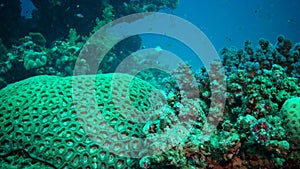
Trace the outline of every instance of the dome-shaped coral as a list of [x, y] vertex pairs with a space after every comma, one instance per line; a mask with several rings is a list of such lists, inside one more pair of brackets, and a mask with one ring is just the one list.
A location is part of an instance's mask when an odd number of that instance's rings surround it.
[[300, 97], [296, 97], [294, 98], [293, 98], [286, 100], [282, 107], [281, 111], [286, 123], [286, 128], [290, 136], [289, 137], [289, 141], [293, 143], [292, 146], [292, 148], [300, 148]]

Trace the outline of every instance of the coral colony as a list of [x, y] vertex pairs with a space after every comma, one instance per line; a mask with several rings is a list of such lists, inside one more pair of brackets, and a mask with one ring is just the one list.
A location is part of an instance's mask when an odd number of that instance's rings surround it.
[[[161, 168], [174, 168], [193, 169], [200, 168], [215, 169], [224, 168], [228, 169], [267, 168], [300, 168], [300, 43], [294, 43], [283, 35], [279, 35], [275, 44], [265, 39], [258, 39], [259, 46], [253, 47], [250, 41], [246, 41], [243, 49], [224, 48], [219, 52], [222, 57], [222, 62], [211, 63], [211, 70], [203, 68], [193, 72], [187, 65], [180, 65], [169, 74], [158, 70], [145, 70], [135, 76], [119, 73], [113, 73], [116, 67], [126, 56], [141, 48], [141, 39], [137, 36], [130, 37], [112, 48], [102, 62], [96, 76], [91, 76], [91, 61], [83, 58], [76, 63], [79, 68], [73, 77], [74, 66], [78, 55], [88, 37], [105, 24], [119, 17], [137, 12], [156, 11], [165, 8], [175, 8], [178, 0], [135, 1], [118, 2], [98, 1], [96, 8], [90, 8], [89, 1], [74, 5], [70, 1], [47, 0], [31, 0], [36, 8], [29, 19], [12, 15], [18, 8], [6, 11], [5, 16], [11, 16], [15, 22], [2, 20], [7, 24], [1, 25], [0, 62], [0, 168], [107, 168], [111, 169], [140, 168], [150, 169]], [[179, 124], [189, 128], [188, 133], [176, 144], [171, 141], [181, 134], [169, 132], [170, 143], [165, 148], [163, 144], [156, 144], [147, 139], [171, 131]], [[224, 94], [226, 102], [223, 110], [218, 107], [212, 107], [212, 92]], [[211, 78], [218, 78], [220, 72], [224, 72], [226, 88], [219, 87]], [[14, 24], [33, 22], [37, 19], [33, 30], [29, 25], [25, 24], [23, 32], [14, 30]], [[154, 90], [163, 101], [154, 103], [148, 98]], [[195, 84], [199, 92], [195, 93], [181, 90]], [[19, 4], [19, 0], [11, 0], [1, 5], [1, 9], [11, 4]], [[67, 13], [63, 25], [60, 19], [61, 9]], [[214, 132], [207, 132], [215, 121], [219, 121]], [[122, 100], [124, 88], [128, 89], [128, 100]], [[72, 81], [77, 77], [81, 77], [75, 90]], [[78, 27], [79, 21], [87, 23], [85, 28]], [[213, 118], [207, 115], [211, 110], [217, 116]], [[77, 92], [81, 89], [91, 89], [84, 93]], [[178, 85], [175, 79], [185, 83], [181, 86]], [[95, 99], [89, 99], [88, 94], [93, 94]], [[160, 153], [147, 154], [149, 150]], [[55, 29], [50, 25], [58, 25]], [[144, 60], [137, 60], [139, 64]], [[115, 84], [110, 83], [113, 78]], [[166, 151], [159, 152], [160, 148]], [[192, 99], [186, 99], [183, 95]]]

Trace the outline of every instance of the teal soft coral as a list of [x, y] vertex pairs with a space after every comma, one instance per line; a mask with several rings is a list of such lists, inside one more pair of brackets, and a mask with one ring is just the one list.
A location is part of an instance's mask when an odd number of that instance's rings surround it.
[[[143, 120], [148, 117], [137, 112], [145, 112], [151, 105], [149, 97], [153, 92], [154, 88], [146, 82], [128, 75], [120, 74], [108, 74], [93, 76], [89, 75], [79, 76], [78, 86], [74, 89], [73, 85], [74, 77], [40, 76], [33, 77], [10, 85], [0, 91], [0, 155], [5, 155], [15, 150], [20, 149], [27, 151], [31, 157], [47, 162], [58, 168], [77, 168], [81, 167], [86, 168], [134, 168], [138, 163], [138, 159], [130, 158], [136, 156], [140, 153], [140, 149], [136, 147], [136, 151], [126, 152], [126, 149], [138, 146], [139, 142], [135, 138], [140, 138], [144, 137], [142, 132]], [[74, 90], [82, 89], [95, 89], [82, 91], [91, 91], [95, 98], [94, 103], [97, 108], [93, 107], [87, 102], [91, 102], [84, 92], [80, 94]], [[132, 136], [130, 140], [125, 144], [114, 140], [116, 136], [116, 132], [124, 136]], [[108, 125], [109, 129], [103, 127], [99, 115], [103, 118]], [[97, 141], [99, 140], [106, 143], [100, 146]], [[115, 133], [109, 133], [110, 129], [116, 131]], [[96, 133], [101, 133], [101, 137], [97, 137]], [[107, 151], [107, 149], [111, 149], [114, 153]], [[128, 85], [124, 89], [124, 83]], [[111, 97], [113, 92], [115, 98]], [[130, 108], [135, 108], [135, 110], [130, 110]], [[136, 123], [135, 120], [141, 120]], [[129, 99], [121, 99], [126, 97]]]

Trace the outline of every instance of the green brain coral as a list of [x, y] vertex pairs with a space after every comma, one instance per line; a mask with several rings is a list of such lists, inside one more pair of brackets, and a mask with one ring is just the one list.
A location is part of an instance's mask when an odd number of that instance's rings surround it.
[[300, 97], [297, 97], [293, 98], [286, 100], [282, 107], [281, 111], [286, 123], [286, 126], [289, 136], [290, 134], [289, 139], [293, 144], [292, 144], [294, 148], [297, 147], [299, 148], [300, 144]]
[[138, 157], [141, 152], [143, 145], [139, 138], [145, 137], [142, 131], [142, 128], [147, 119], [156, 118], [144, 113], [154, 114], [150, 111], [154, 103], [152, 99], [153, 93], [157, 93], [151, 85], [146, 82], [128, 75], [120, 74], [108, 74], [94, 76], [90, 75], [71, 77], [44, 76], [37, 76], [9, 85], [0, 91], [0, 155], [4, 156], [12, 151], [20, 149], [24, 150], [29, 153], [31, 157], [47, 162], [58, 168], [135, 168], [139, 160], [131, 157]]

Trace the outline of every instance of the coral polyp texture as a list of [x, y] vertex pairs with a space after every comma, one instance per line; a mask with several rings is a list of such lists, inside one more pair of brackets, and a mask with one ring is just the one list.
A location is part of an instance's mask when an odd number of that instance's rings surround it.
[[[94, 76], [89, 75], [72, 77], [45, 76], [45, 75], [33, 77], [10, 85], [0, 91], [0, 155], [4, 156], [11, 152], [18, 150], [25, 150], [31, 157], [45, 162], [58, 168], [128, 168], [133, 168], [138, 164], [137, 159], [128, 157], [135, 157], [142, 151], [137, 146], [139, 138], [143, 138], [142, 126], [143, 122], [147, 122], [145, 118], [151, 118], [141, 112], [147, 112], [154, 103], [150, 103], [153, 93], [154, 88], [146, 82], [128, 75], [120, 74], [107, 74]], [[125, 152], [130, 148], [136, 151]], [[89, 97], [89, 93], [94, 97]], [[155, 95], [159, 94], [157, 90]], [[109, 131], [116, 131], [112, 133]], [[107, 150], [114, 150], [110, 152]]]
[[286, 123], [285, 122], [286, 126], [289, 136], [290, 134], [289, 139], [293, 144], [293, 147], [300, 149], [300, 97], [296, 97], [294, 98], [293, 98], [286, 100], [282, 107], [281, 111]]

